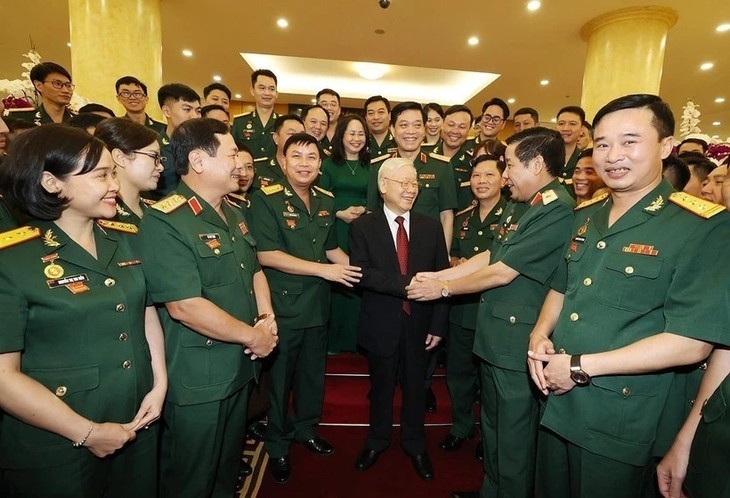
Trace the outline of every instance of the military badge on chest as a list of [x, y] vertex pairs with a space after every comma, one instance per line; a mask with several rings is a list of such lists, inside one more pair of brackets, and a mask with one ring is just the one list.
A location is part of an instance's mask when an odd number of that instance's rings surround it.
[[590, 218], [587, 218], [583, 225], [580, 227], [578, 229], [575, 236], [571, 239], [570, 246], [570, 252], [574, 253], [578, 250], [579, 244], [585, 243], [586, 239], [584, 235], [587, 231], [590, 220]]

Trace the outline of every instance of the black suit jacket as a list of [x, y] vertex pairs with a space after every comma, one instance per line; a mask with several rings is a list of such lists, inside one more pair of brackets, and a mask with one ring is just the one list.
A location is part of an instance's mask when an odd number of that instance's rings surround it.
[[424, 353], [427, 333], [445, 337], [448, 329], [448, 304], [441, 300], [434, 302], [421, 302], [411, 301], [411, 316], [402, 314], [402, 301], [407, 298], [405, 288], [417, 272], [437, 271], [448, 267], [448, 256], [442, 226], [438, 220], [410, 211], [410, 223], [408, 275], [401, 275], [394, 241], [384, 213], [381, 208], [371, 213], [360, 217], [351, 223], [349, 234], [350, 264], [361, 267], [363, 276], [358, 286], [363, 292], [358, 334], [358, 343], [367, 350], [382, 356], [389, 356], [395, 352], [403, 329], [402, 320], [411, 320], [413, 333], [409, 339], [412, 343], [412, 351], [419, 356]]

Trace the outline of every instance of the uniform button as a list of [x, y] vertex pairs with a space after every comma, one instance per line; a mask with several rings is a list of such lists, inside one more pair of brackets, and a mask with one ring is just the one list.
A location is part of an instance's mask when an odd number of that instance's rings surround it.
[[316, 243], [316, 238], [311, 240], [313, 241], [312, 242], [313, 244]]
[[634, 272], [634, 268], [632, 266], [628, 266], [625, 268], [625, 272], [628, 274], [633, 274]]
[[287, 290], [283, 290], [282, 293], [282, 295], [286, 296], [287, 294], [288, 296], [288, 292]]
[[245, 265], [244, 263], [240, 263], [240, 267], [243, 269], [245, 269]]
[[480, 303], [484, 303], [484, 298], [480, 298]]
[[479, 250], [479, 247], [477, 246], [476, 245], [473, 249], [475, 252]]
[[220, 253], [220, 249], [216, 248], [215, 250], [214, 248], [214, 254], [219, 255]]
[[564, 348], [560, 348], [558, 352], [560, 354], [566, 354], [566, 350]]
[[118, 312], [123, 312], [126, 310], [126, 306], [123, 304], [121, 303], [116, 305], [115, 310]]
[[509, 318], [509, 322], [512, 324], [516, 323], [516, 317], [514, 316], [510, 316]]
[[592, 279], [590, 278], [585, 278], [583, 282], [584, 286], [590, 286], [592, 283]]
[[689, 401], [689, 405], [692, 406], [694, 405], [696, 400], [694, 399], [693, 399]]
[[58, 386], [55, 391], [55, 395], [60, 398], [61, 397], [65, 396], [67, 392], [67, 387], [65, 386]]
[[629, 387], [625, 387], [622, 389], [622, 393], [624, 397], [628, 397], [631, 393], [631, 389]]
[[116, 282], [115, 279], [111, 278], [107, 278], [104, 282], [104, 284], [106, 287], [110, 287], [114, 286]]
[[480, 236], [483, 235], [483, 231], [479, 230], [481, 231], [479, 231], [476, 233]]
[[130, 369], [132, 365], [132, 362], [129, 360], [125, 360], [122, 365], [123, 368], [126, 369]]
[[606, 243], [603, 241], [599, 241], [596, 246], [600, 251], [606, 247]]
[[579, 319], [579, 314], [574, 312], [575, 313], [571, 313], [570, 317], [569, 317], [571, 321], [575, 322], [576, 321]]
[[426, 187], [430, 187], [430, 184], [426, 183], [425, 186]]
[[126, 341], [128, 338], [128, 334], [126, 333], [121, 333], [118, 338], [120, 342], [121, 341]]
[[231, 238], [232, 242], [235, 242], [236, 240], [235, 236], [232, 236]]
[[249, 290], [250, 295], [253, 295], [253, 291], [251, 290]]
[[698, 368], [703, 371], [707, 369], [708, 365], [706, 361], [700, 364]]
[[209, 338], [206, 342], [206, 346], [211, 347], [213, 345], [213, 341], [210, 339]]

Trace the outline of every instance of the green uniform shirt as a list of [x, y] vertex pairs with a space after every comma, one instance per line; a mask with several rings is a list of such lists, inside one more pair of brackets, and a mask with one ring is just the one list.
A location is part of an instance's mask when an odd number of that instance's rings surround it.
[[158, 200], [167, 195], [176, 189], [180, 179], [179, 175], [176, 170], [175, 161], [170, 142], [170, 137], [168, 136], [165, 128], [160, 131], [158, 141], [160, 148], [160, 152], [162, 159], [163, 170], [161, 173], [156, 189], [146, 194], [151, 199]]
[[[368, 166], [358, 162], [350, 161], [340, 165], [336, 164], [331, 158], [326, 158], [321, 167], [322, 174], [319, 181], [321, 187], [330, 191], [335, 195], [334, 202], [334, 212], [346, 209], [352, 206], [365, 206], [367, 201], [367, 193], [369, 177]], [[348, 253], [348, 244], [349, 224], [337, 218], [335, 222], [338, 246]]]
[[[155, 120], [149, 116], [150, 115], [145, 114], [145, 126], [153, 130], [161, 135], [166, 134], [166, 130], [167, 126], [166, 124]], [[127, 119], [130, 119], [127, 113], [123, 117]]]
[[262, 158], [271, 158], [275, 157], [277, 148], [272, 137], [275, 122], [278, 115], [273, 111], [266, 125], [264, 127], [256, 110], [233, 117], [231, 133], [235, 141], [238, 146], [246, 145], [252, 152], [254, 160]]
[[[119, 197], [117, 199], [117, 204], [116, 208], [117, 214], [113, 219], [121, 222], [133, 224], [138, 227], [142, 219]], [[143, 211], [146, 211], [150, 205], [154, 204], [154, 201], [145, 199], [141, 199], [140, 206]]]
[[[449, 159], [449, 163], [453, 170], [457, 199], [458, 210], [462, 210], [471, 205], [474, 198], [471, 190], [470, 183], [472, 168], [471, 164], [473, 148], [472, 144], [465, 142], [455, 154]], [[443, 146], [440, 142], [432, 150], [432, 152], [439, 155], [443, 155]]]
[[555, 178], [539, 191], [530, 203], [512, 203], [505, 209], [497, 237], [492, 246], [490, 264], [501, 262], [520, 273], [510, 284], [486, 290], [481, 296], [477, 322], [474, 350], [475, 354], [497, 367], [510, 370], [527, 371], [526, 356], [530, 333], [537, 319], [545, 297], [550, 289], [550, 280], [558, 267], [569, 238], [573, 215], [574, 201]]
[[[451, 257], [468, 259], [477, 254], [491, 249], [493, 240], [497, 235], [499, 227], [499, 221], [506, 205], [505, 199], [501, 198], [483, 221], [479, 217], [479, 206], [476, 204], [456, 214], [454, 222], [453, 241], [451, 247]], [[471, 330], [476, 330], [477, 318], [477, 312], [479, 304], [479, 293], [454, 296], [451, 300], [450, 322]]]
[[326, 134], [319, 143], [320, 152], [320, 156], [322, 160], [323, 160], [332, 155], [333, 144], [327, 136]]
[[[730, 266], [721, 263], [727, 259], [727, 243], [730, 238], [730, 216], [723, 211], [707, 220], [671, 202], [672, 186], [664, 181], [608, 228], [608, 217], [612, 203], [611, 198], [577, 211], [570, 245], [565, 253], [562, 284], [556, 279], [556, 289], [565, 293], [564, 303], [552, 339], [556, 350], [563, 349], [569, 354], [593, 353], [617, 349], [664, 331], [705, 341], [726, 343], [729, 325], [726, 312], [729, 300]], [[576, 388], [565, 394], [548, 398], [542, 424], [576, 445], [603, 456], [634, 465], [646, 465], [657, 441], [668, 438], [656, 431], [660, 424], [667, 428], [665, 417], [676, 418], [675, 429], [683, 422], [684, 410], [678, 409], [665, 413], [667, 405], [676, 406], [672, 398], [686, 394], [672, 389], [675, 371], [638, 375], [617, 375], [594, 377], [590, 385]], [[696, 203], [712, 204], [689, 196]]]
[[576, 147], [569, 159], [568, 157], [561, 174], [561, 178], [569, 185], [572, 185], [572, 179], [573, 173], [578, 161], [580, 155], [583, 151], [578, 147]]
[[[42, 103], [35, 109], [10, 109], [10, 117], [22, 120], [28, 122], [32, 122], [37, 126], [55, 123], [46, 111]], [[66, 108], [63, 115], [62, 120], [63, 123], [67, 123], [76, 115]]]
[[3, 231], [9, 230], [18, 226], [19, 224], [16, 220], [16, 218], [8, 205], [0, 194], [0, 232], [5, 232]]
[[267, 159], [257, 162], [255, 167], [256, 177], [251, 187], [251, 193], [263, 187], [282, 183], [286, 178], [282, 168], [275, 156], [270, 159]]
[[[147, 294], [139, 255], [130, 242], [135, 236], [95, 225], [93, 229], [97, 253], [96, 260], [51, 221], [33, 221], [29, 226], [0, 235], [0, 280], [0, 353], [21, 351], [21, 371], [39, 382], [80, 415], [96, 422], [128, 423], [135, 415], [143, 398], [152, 387], [152, 374], [149, 349], [145, 337], [144, 318]], [[31, 426], [5, 413], [3, 417], [0, 444], [0, 464], [7, 468], [39, 468], [67, 463], [84, 456], [65, 437]], [[37, 230], [37, 237], [7, 247], [8, 236], [14, 233], [17, 241], [31, 230]]]
[[[414, 211], [438, 220], [442, 211], [455, 209], [457, 205], [453, 171], [448, 162], [443, 156], [431, 155], [421, 151], [414, 162], [420, 187], [419, 192], [413, 207]], [[367, 197], [368, 195], [367, 209], [373, 211], [379, 208], [382, 204], [377, 183], [378, 172], [383, 161], [370, 164], [370, 173]], [[399, 157], [396, 152], [392, 157]]]
[[[281, 184], [273, 185], [252, 194], [250, 211], [252, 229], [260, 251], [282, 251], [299, 259], [328, 264], [326, 251], [338, 248], [334, 230], [334, 199], [321, 189], [310, 188], [310, 211], [293, 191], [285, 179]], [[294, 275], [271, 268], [265, 268], [272, 297], [272, 302], [278, 323], [282, 328], [295, 329], [317, 327], [326, 324], [329, 316], [330, 288], [329, 282], [315, 276]]]
[[[222, 220], [212, 207], [181, 181], [176, 194], [182, 197], [182, 205], [167, 213], [161, 211], [163, 205], [176, 197], [170, 196], [148, 209], [140, 224], [140, 241], [145, 274], [152, 299], [158, 304], [198, 297], [208, 300], [238, 320], [250, 324], [257, 315], [257, 310], [253, 287], [253, 275], [260, 270], [256, 257], [255, 242], [240, 211], [230, 207], [224, 202], [221, 206], [227, 220]], [[164, 332], [169, 383], [167, 400], [181, 406], [224, 399], [241, 388], [256, 375], [255, 363], [246, 356], [242, 345], [222, 342], [208, 338], [172, 318], [164, 306], [159, 306], [159, 314]]]
[[380, 145], [371, 133], [369, 143], [369, 157], [373, 158], [377, 158], [384, 155], [391, 155], [397, 152], [397, 147], [392, 134], [389, 130]]

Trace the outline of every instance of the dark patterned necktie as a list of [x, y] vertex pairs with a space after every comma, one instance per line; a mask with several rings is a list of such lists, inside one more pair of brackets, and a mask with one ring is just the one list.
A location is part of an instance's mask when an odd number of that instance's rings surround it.
[[[408, 272], [408, 264], [409, 242], [407, 234], [404, 225], [405, 220], [402, 216], [397, 216], [395, 220], [398, 225], [396, 237], [396, 246], [397, 254], [401, 275], [406, 275]], [[403, 300], [402, 305], [402, 309], [407, 315], [411, 314], [410, 302], [407, 300]]]

